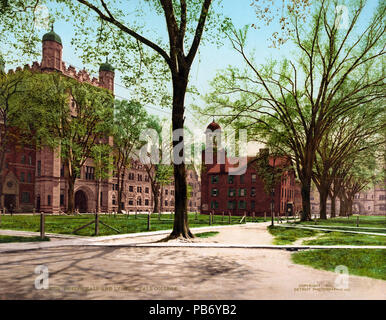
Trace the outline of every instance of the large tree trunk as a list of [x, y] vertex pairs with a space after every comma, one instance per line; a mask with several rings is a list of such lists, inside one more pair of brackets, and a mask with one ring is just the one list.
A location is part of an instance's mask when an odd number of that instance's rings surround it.
[[331, 199], [331, 218], [337, 217], [336, 216], [336, 195], [334, 195], [330, 197]]
[[352, 211], [353, 201], [352, 197], [349, 197], [347, 203], [347, 207], [346, 211], [348, 216], [351, 216], [352, 215]]
[[320, 198], [320, 219], [327, 219], [327, 205], [328, 191], [325, 186], [321, 186], [319, 190]]
[[122, 196], [123, 192], [124, 180], [126, 169], [124, 168], [121, 170], [119, 170], [118, 177], [118, 213], [122, 213], [123, 208], [124, 209], [122, 205]]
[[74, 188], [75, 182], [75, 178], [70, 176], [68, 179], [68, 200], [67, 213], [69, 214], [73, 214], [74, 212], [75, 201]]
[[[176, 237], [190, 238], [194, 235], [190, 232], [188, 224], [187, 205], [187, 193], [186, 172], [184, 160], [179, 164], [174, 161], [174, 173], [175, 195], [175, 200], [174, 204], [175, 208], [174, 225], [170, 238], [178, 238]], [[184, 128], [184, 102], [187, 85], [188, 74], [188, 70], [185, 72], [181, 69], [178, 74], [173, 74], [173, 102], [172, 125], [173, 131]], [[175, 161], [175, 157], [179, 155], [175, 153], [174, 148], [180, 143], [184, 143], [184, 137], [178, 141], [173, 141], [173, 158]]]
[[153, 198], [154, 200], [153, 213], [158, 213], [160, 212], [159, 203], [159, 187], [158, 185], [156, 186], [152, 186]]

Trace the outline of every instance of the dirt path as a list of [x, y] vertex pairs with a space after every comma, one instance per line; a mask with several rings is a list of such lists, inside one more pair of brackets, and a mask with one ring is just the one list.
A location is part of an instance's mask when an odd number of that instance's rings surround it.
[[[337, 275], [332, 272], [317, 270], [307, 267], [293, 264], [290, 259], [290, 252], [281, 250], [261, 249], [155, 248], [144, 248], [78, 247], [54, 248], [23, 252], [0, 254], [0, 299], [218, 299], [386, 299], [386, 281], [354, 276], [350, 276], [348, 290], [338, 290], [333, 286]], [[36, 290], [33, 285], [37, 276], [34, 271], [40, 264], [48, 267], [50, 288], [46, 290]]]
[[[215, 236], [213, 236], [206, 238], [195, 238], [192, 242], [207, 243], [239, 244], [272, 244], [273, 237], [271, 235], [266, 229], [269, 224], [268, 222], [264, 223], [258, 223], [239, 225], [221, 228], [205, 228], [205, 230], [194, 230], [194, 234], [211, 231], [216, 231], [220, 233]], [[153, 236], [132, 238], [127, 238], [103, 241], [99, 243], [112, 244], [120, 245], [138, 243], [149, 243], [158, 241], [166, 237], [164, 235]]]

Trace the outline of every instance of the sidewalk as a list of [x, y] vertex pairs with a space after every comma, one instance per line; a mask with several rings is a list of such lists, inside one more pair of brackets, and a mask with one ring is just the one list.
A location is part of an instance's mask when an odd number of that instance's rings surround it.
[[[386, 249], [386, 246], [357, 246], [347, 245], [343, 246], [301, 245], [271, 245], [273, 238], [266, 229], [269, 222], [264, 223], [248, 223], [243, 225], [217, 226], [211, 226], [191, 228], [191, 231], [215, 231], [219, 229], [224, 229], [221, 233], [215, 237], [203, 239], [197, 238], [191, 242], [187, 242], [179, 240], [172, 240], [168, 242], [159, 242], [165, 235], [169, 234], [172, 230], [163, 230], [159, 231], [96, 237], [85, 237], [70, 235], [45, 234], [53, 240], [40, 242], [18, 243], [10, 243], [0, 244], [0, 253], [34, 250], [47, 248], [77, 246], [80, 247], [89, 247], [91, 246], [98, 247], [131, 248], [135, 247], [148, 248], [224, 248], [247, 249], [275, 249], [293, 251], [297, 250], [318, 249]], [[34, 232], [7, 230], [0, 230], [0, 234], [7, 235], [36, 236], [40, 233]]]

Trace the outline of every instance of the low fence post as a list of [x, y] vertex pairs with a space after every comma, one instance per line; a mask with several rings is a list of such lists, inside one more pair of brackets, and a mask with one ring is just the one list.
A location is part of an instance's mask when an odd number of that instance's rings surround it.
[[150, 231], [151, 225], [150, 219], [151, 217], [150, 212], [148, 213], [147, 222], [147, 230]]
[[135, 219], [137, 219], [137, 209], [135, 209]]
[[99, 215], [97, 212], [95, 215], [95, 236], [98, 236], [99, 234]]
[[255, 222], [256, 221], [255, 216], [255, 212], [253, 212], [253, 221]]
[[266, 222], [266, 212], [264, 212], [264, 222]]
[[197, 215], [197, 210], [195, 213], [195, 221], [199, 220], [196, 218], [198, 218]]
[[231, 224], [231, 211], [229, 211], [229, 224]]
[[359, 214], [357, 217], [357, 227], [359, 227]]
[[41, 212], [40, 217], [40, 238], [43, 240], [45, 237], [45, 216], [44, 212]]
[[213, 224], [212, 223], [212, 214], [210, 211], [209, 216], [209, 225]]
[[224, 211], [222, 211], [222, 222], [224, 222]]

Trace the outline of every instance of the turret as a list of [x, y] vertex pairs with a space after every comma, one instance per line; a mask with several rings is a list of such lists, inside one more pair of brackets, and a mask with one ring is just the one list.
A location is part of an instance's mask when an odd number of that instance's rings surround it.
[[52, 25], [51, 31], [43, 36], [42, 41], [42, 69], [62, 71], [62, 48], [63, 50], [62, 42], [60, 36], [55, 33]]
[[115, 74], [113, 66], [108, 62], [108, 58], [106, 58], [106, 62], [101, 64], [99, 70], [99, 82], [100, 86], [114, 92], [114, 78]]

